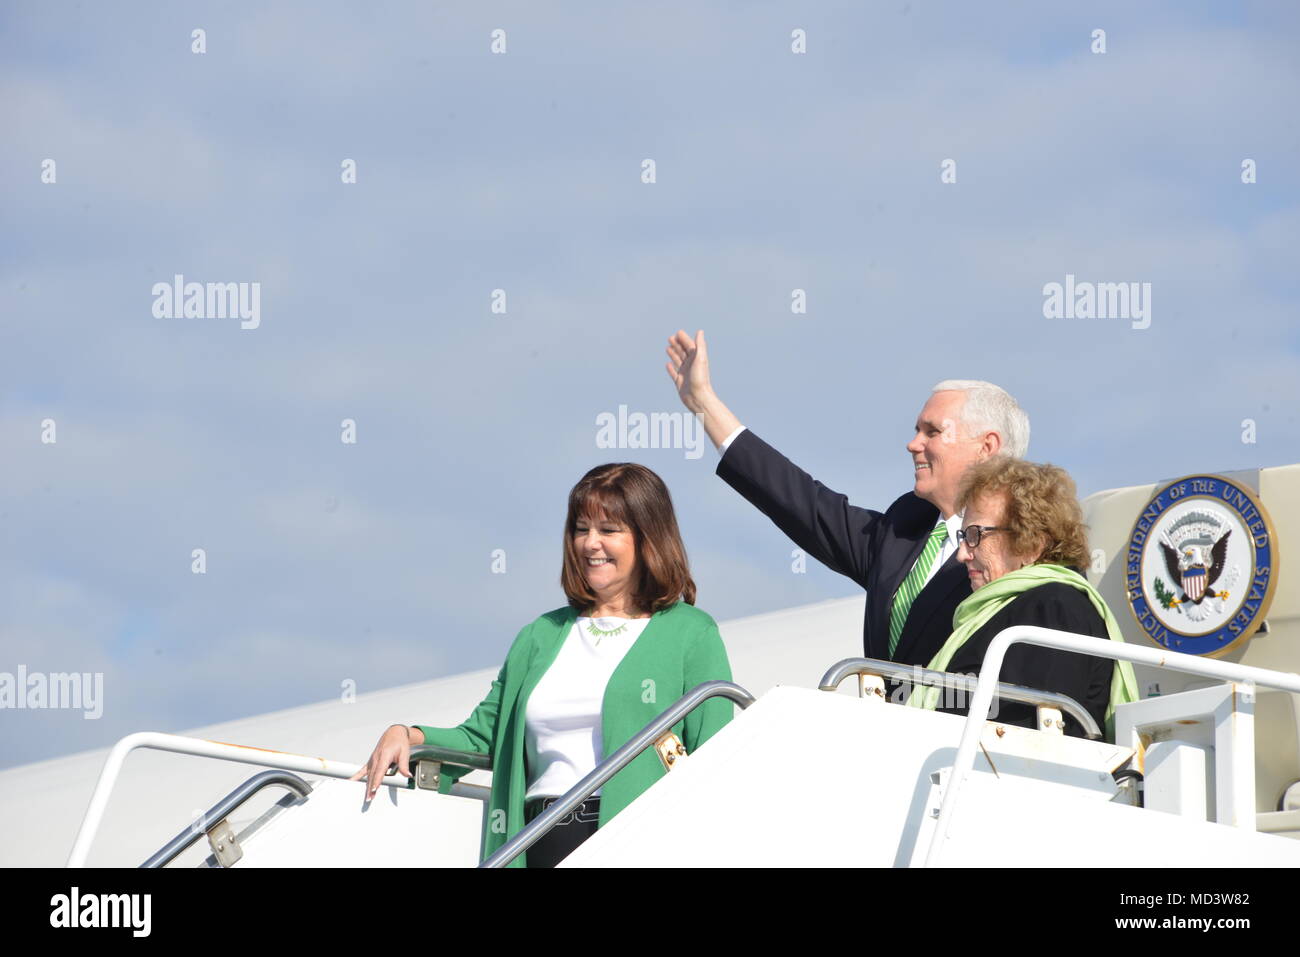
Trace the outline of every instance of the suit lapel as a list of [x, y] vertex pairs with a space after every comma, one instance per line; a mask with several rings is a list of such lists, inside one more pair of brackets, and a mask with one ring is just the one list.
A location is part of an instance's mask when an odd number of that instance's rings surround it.
[[[870, 648], [867, 656], [888, 660], [889, 623], [893, 597], [921, 554], [939, 516], [938, 508], [914, 496], [911, 505], [904, 514], [900, 514], [893, 529], [892, 537], [884, 542], [876, 559], [876, 565], [880, 572], [874, 588], [874, 601], [869, 591]], [[899, 642], [906, 639], [906, 626]]]
[[893, 596], [911, 570], [920, 556], [939, 517], [938, 508], [917, 498], [915, 511], [901, 520], [896, 527], [896, 535], [889, 555], [882, 555], [882, 572], [879, 582], [886, 601], [886, 620], [888, 617], [888, 605], [892, 603]]
[[925, 536], [915, 540], [907, 539], [898, 541], [898, 550], [894, 553], [899, 556], [898, 560], [890, 564], [890, 570], [881, 579], [882, 593], [886, 598], [886, 620], [888, 620], [889, 609], [894, 595], [912, 569], [923, 550], [926, 542]]

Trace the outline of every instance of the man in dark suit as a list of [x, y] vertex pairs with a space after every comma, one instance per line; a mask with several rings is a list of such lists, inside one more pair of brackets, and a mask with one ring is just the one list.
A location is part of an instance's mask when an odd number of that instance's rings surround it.
[[972, 592], [967, 570], [956, 558], [961, 517], [954, 512], [961, 476], [970, 465], [1001, 453], [1023, 458], [1029, 439], [1028, 417], [1006, 392], [988, 383], [963, 380], [940, 382], [918, 415], [914, 436], [906, 447], [912, 458], [915, 485], [882, 512], [850, 505], [846, 497], [823, 486], [743, 425], [712, 391], [703, 331], [693, 338], [681, 330], [668, 340], [668, 370], [686, 407], [695, 414], [723, 455], [716, 473], [765, 514], [802, 549], [833, 570], [854, 580], [867, 591], [863, 638], [864, 656], [926, 666], [952, 632], [954, 608]]

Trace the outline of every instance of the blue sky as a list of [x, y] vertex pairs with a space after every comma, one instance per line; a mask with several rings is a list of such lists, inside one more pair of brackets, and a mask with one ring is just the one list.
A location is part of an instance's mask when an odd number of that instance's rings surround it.
[[[591, 466], [617, 458], [654, 467], [673, 491], [704, 608], [719, 620], [854, 593], [856, 586], [816, 565], [793, 575], [785, 537], [712, 474], [716, 453], [596, 448], [597, 414], [681, 409], [663, 368], [665, 338], [679, 327], [707, 330], [717, 390], [744, 422], [829, 486], [881, 509], [909, 487], [908, 429], [935, 380], [989, 378], [1015, 393], [1032, 417], [1031, 458], [1068, 467], [1083, 493], [1183, 474], [1293, 463], [1300, 449], [1297, 287], [1300, 8], [1292, 4], [792, 3], [670, 4], [7, 4], [0, 9], [0, 161], [6, 228], [0, 236], [0, 449], [0, 670], [103, 672], [104, 717], [88, 722], [77, 711], [0, 711], [0, 767], [104, 745], [133, 730], [174, 730], [335, 697], [348, 678], [363, 692], [499, 663], [520, 626], [564, 600], [558, 585], [560, 535], [567, 489]], [[1153, 284], [1151, 328], [1119, 320], [1045, 320], [1041, 287], [1072, 273], [1081, 280]], [[262, 323], [153, 317], [151, 286], [178, 273], [198, 282], [260, 282]], [[808, 314], [790, 313], [794, 288], [807, 290]], [[207, 574], [190, 573], [192, 549], [206, 549]], [[808, 53], [790, 53], [793, 29], [807, 30]], [[957, 183], [939, 183], [940, 162], [957, 161]], [[189, 52], [194, 27], [206, 30], [207, 53]], [[357, 444], [339, 441], [344, 418], [357, 421]], [[358, 183], [340, 182], [340, 163], [356, 160]], [[1240, 182], [1244, 158], [1257, 162], [1258, 183]], [[491, 573], [492, 550], [505, 549], [507, 574]], [[507, 314], [488, 309], [496, 288], [507, 291]], [[57, 443], [40, 442], [43, 419], [56, 420]], [[1106, 30], [1107, 53], [1089, 52], [1095, 28]], [[490, 53], [490, 31], [501, 28], [508, 52]], [[657, 182], [640, 182], [643, 159], [655, 159]], [[1244, 418], [1258, 423], [1255, 444], [1241, 442]], [[45, 159], [57, 162], [57, 183], [40, 182]]]

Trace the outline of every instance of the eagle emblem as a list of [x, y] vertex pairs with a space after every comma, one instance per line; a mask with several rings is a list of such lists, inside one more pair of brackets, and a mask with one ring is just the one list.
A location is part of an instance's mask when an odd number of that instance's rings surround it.
[[1160, 486], [1137, 515], [1125, 552], [1124, 582], [1131, 611], [1142, 634], [1156, 645], [1186, 653], [1217, 656], [1251, 638], [1265, 618], [1274, 587], [1276, 546], [1270, 521], [1251, 490], [1221, 475], [1192, 475]]
[[[1168, 572], [1173, 581], [1180, 584], [1187, 601], [1198, 605], [1207, 597], [1227, 597], [1227, 593], [1216, 593], [1212, 588], [1223, 572], [1226, 561], [1228, 540], [1231, 533], [1230, 528], [1209, 546], [1207, 560], [1205, 544], [1186, 543], [1180, 551], [1164, 541], [1160, 542]], [[1181, 604], [1176, 598], [1171, 604]]]

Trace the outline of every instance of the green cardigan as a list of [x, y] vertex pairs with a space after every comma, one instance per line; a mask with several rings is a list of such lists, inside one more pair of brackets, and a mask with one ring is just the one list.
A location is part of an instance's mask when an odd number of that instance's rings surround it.
[[[542, 615], [519, 632], [490, 691], [465, 722], [454, 728], [418, 727], [429, 744], [492, 755], [493, 774], [490, 799], [484, 821], [483, 853], [484, 859], [524, 827], [524, 797], [527, 787], [525, 748], [525, 712], [529, 696], [556, 657], [576, 618], [575, 609], [566, 606]], [[603, 759], [608, 757], [688, 690], [708, 680], [731, 680], [728, 658], [716, 624], [707, 613], [681, 601], [656, 613], [616, 668], [605, 689], [601, 713]], [[666, 772], [653, 748], [647, 749], [602, 787], [598, 827], [604, 825]], [[674, 728], [690, 754], [732, 718], [733, 703], [716, 697], [699, 706]], [[444, 793], [469, 770], [445, 767], [439, 789]], [[510, 866], [525, 867], [526, 854], [520, 854]]]

